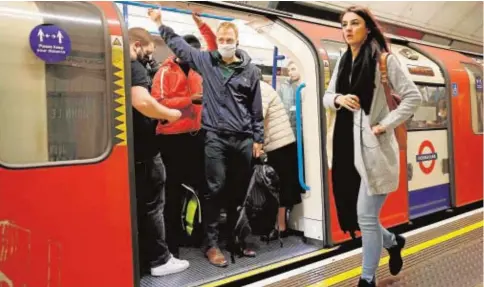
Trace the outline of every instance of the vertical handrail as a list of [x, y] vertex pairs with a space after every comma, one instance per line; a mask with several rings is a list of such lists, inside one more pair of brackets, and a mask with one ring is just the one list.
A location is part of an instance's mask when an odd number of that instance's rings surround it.
[[302, 83], [297, 87], [296, 92], [296, 137], [297, 145], [298, 167], [298, 176], [300, 185], [304, 190], [309, 191], [310, 187], [306, 185], [304, 177], [304, 165], [302, 139], [302, 132], [301, 109], [301, 93], [302, 89], [306, 87], [306, 83]]
[[272, 85], [273, 89], [276, 89], [277, 85], [276, 86], [277, 76], [277, 70], [278, 60], [284, 60], [286, 56], [282, 55], [278, 55], [278, 48], [276, 45], [274, 48], [273, 57], [272, 76]]
[[128, 26], [128, 15], [129, 17], [128, 5], [124, 3], [122, 4], [123, 12], [123, 17], [126, 25]]

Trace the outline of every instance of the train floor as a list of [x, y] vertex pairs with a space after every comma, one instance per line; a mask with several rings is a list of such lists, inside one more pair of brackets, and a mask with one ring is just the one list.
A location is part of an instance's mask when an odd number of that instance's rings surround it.
[[[404, 265], [402, 271], [396, 276], [390, 275], [388, 267], [388, 253], [383, 249], [377, 274], [377, 287], [411, 287], [415, 286], [430, 287], [445, 287], [449, 286], [470, 287], [483, 286], [483, 208], [479, 209], [403, 234], [407, 240], [403, 253]], [[314, 287], [319, 286], [330, 287], [357, 286], [358, 280], [361, 273], [361, 248], [345, 253], [308, 265], [287, 272], [246, 286], [254, 287], [265, 286], [277, 287], [308, 286]]]
[[211, 265], [205, 257], [200, 248], [180, 248], [180, 258], [190, 261], [190, 267], [185, 271], [181, 273], [160, 277], [143, 276], [141, 280], [141, 287], [174, 287], [197, 286], [220, 286], [226, 283], [240, 279], [242, 277], [250, 276], [250, 271], [260, 268], [266, 268], [271, 265], [277, 265], [278, 262], [287, 261], [294, 257], [300, 257], [306, 254], [323, 253], [322, 246], [312, 243], [304, 243], [301, 236], [297, 236], [293, 235], [283, 239], [283, 246], [281, 247], [279, 241], [272, 241], [268, 243], [264, 241], [260, 241], [259, 237], [251, 236], [248, 240], [253, 248], [258, 252], [256, 258], [240, 257], [235, 256], [235, 265], [231, 262], [229, 253], [223, 250], [223, 245], [221, 246], [226, 258], [229, 262], [229, 266], [225, 268], [216, 267]]

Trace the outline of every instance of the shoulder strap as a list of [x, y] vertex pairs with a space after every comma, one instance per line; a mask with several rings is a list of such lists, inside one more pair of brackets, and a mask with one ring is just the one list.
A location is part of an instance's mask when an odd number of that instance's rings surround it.
[[397, 104], [395, 100], [392, 95], [390, 86], [389, 84], [387, 66], [387, 61], [389, 54], [390, 53], [384, 52], [380, 54], [379, 65], [379, 67], [381, 75], [381, 82], [384, 88], [386, 98], [388, 106], [390, 110], [394, 110], [396, 108]]

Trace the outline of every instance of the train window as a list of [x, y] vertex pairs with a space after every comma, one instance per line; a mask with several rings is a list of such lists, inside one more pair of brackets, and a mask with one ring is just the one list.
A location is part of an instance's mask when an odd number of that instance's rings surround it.
[[482, 58], [472, 57], [471, 57], [474, 61], [480, 65], [484, 65], [483, 59]]
[[[72, 161], [96, 159], [103, 155], [109, 147], [110, 132], [109, 93], [107, 84], [106, 43], [104, 26], [101, 12], [91, 4], [80, 2], [9, 2], [0, 6], [0, 37], [3, 51], [0, 55], [0, 94], [0, 162], [8, 166], [41, 165]], [[30, 47], [29, 37], [31, 32], [37, 25], [52, 24], [64, 30], [71, 42], [71, 52], [65, 60], [55, 63], [47, 63], [36, 56]]]
[[324, 47], [328, 56], [329, 60], [330, 73], [332, 74], [338, 60], [343, 54], [346, 50], [347, 49], [347, 45], [345, 43], [327, 40], [322, 40], [323, 47]]
[[482, 83], [483, 73], [481, 68], [475, 65], [464, 64], [465, 69], [469, 75], [470, 87], [471, 112], [472, 122], [472, 128], [474, 133], [479, 134], [483, 134], [483, 111], [484, 107], [483, 102], [483, 90]]
[[447, 128], [447, 100], [445, 90], [445, 88], [440, 86], [431, 86], [417, 85], [417, 86], [423, 97], [424, 101], [414, 114], [412, 118], [407, 121], [407, 126], [409, 130], [415, 130], [443, 128]]

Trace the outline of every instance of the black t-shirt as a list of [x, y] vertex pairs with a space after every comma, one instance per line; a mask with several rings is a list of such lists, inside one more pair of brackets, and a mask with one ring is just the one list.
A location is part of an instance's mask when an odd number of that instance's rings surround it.
[[[158, 121], [145, 116], [139, 112], [133, 107], [134, 140], [135, 161], [143, 161], [152, 158], [157, 154], [156, 135], [156, 126]], [[137, 86], [145, 87], [148, 91], [151, 91], [151, 82], [148, 74], [148, 70], [138, 61], [131, 61], [131, 67], [132, 87]]]

